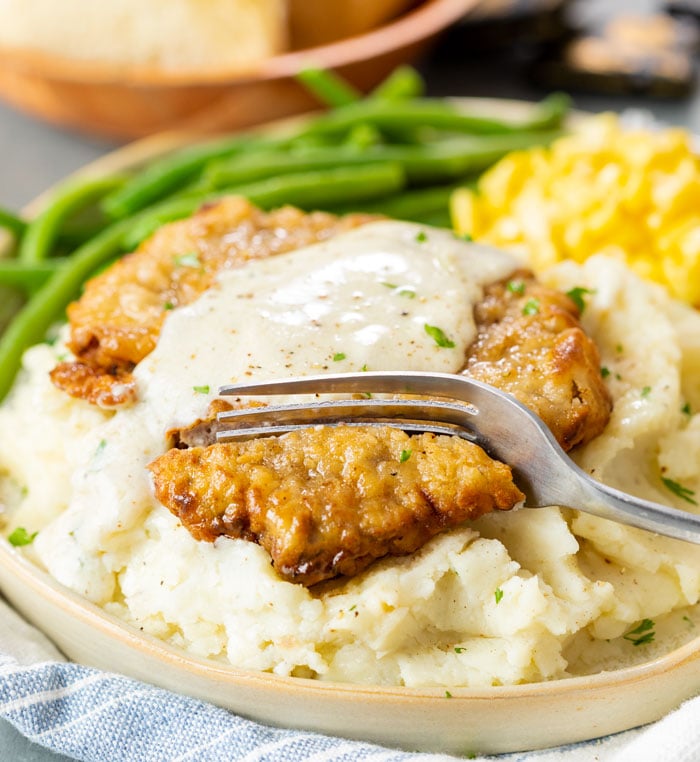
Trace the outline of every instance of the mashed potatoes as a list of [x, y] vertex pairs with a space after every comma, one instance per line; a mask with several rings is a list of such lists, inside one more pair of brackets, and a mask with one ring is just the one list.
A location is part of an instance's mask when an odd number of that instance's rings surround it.
[[[154, 503], [138, 469], [139, 448], [133, 444], [129, 453], [112, 446], [110, 437], [126, 417], [101, 411], [54, 390], [46, 375], [63, 349], [42, 344], [29, 351], [16, 389], [0, 410], [0, 430], [18, 433], [0, 441], [0, 461], [8, 532], [19, 526], [39, 534], [26, 551], [64, 583], [137, 627], [200, 656], [272, 673], [372, 684], [482, 686], [548, 680], [644, 661], [695, 634], [700, 582], [699, 547], [555, 507], [490, 516], [437, 537], [412, 556], [380, 561], [355, 578], [312, 589], [282, 581], [271, 568], [268, 555], [257, 544], [221, 538], [214, 544], [196, 542], [168, 511]], [[561, 289], [586, 288], [583, 321], [599, 345], [615, 408], [606, 432], [574, 456], [582, 467], [599, 479], [645, 497], [696, 512], [700, 488], [700, 368], [700, 315], [638, 278], [616, 260], [599, 256], [580, 264], [565, 262], [541, 274], [543, 282]], [[134, 457], [134, 469], [117, 481], [113, 467], [127, 457]], [[668, 485], [683, 486], [681, 498]]]

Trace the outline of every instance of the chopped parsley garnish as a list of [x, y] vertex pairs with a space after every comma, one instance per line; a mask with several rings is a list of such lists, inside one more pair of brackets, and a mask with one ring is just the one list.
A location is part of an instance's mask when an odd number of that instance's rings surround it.
[[522, 281], [518, 281], [510, 280], [507, 284], [507, 290], [512, 293], [518, 295], [524, 294], [525, 290], [525, 283]]
[[601, 369], [601, 374], [602, 378], [606, 378], [610, 376], [611, 375], [611, 371], [606, 366], [602, 366]]
[[333, 355], [333, 361], [336, 362], [341, 361], [346, 358], [346, 354], [342, 352], [338, 352]]
[[455, 347], [455, 343], [445, 335], [442, 329], [436, 326], [432, 326], [426, 323], [424, 326], [425, 331], [435, 342], [440, 348], [451, 348]]
[[501, 588], [500, 587], [495, 589], [494, 595], [496, 604], [500, 603], [502, 599], [504, 594]]
[[623, 637], [635, 646], [651, 643], [655, 637], [654, 624], [653, 620], [647, 619], [645, 617], [637, 627], [626, 633]]
[[583, 313], [586, 305], [583, 296], [595, 293], [593, 290], [583, 287], [575, 287], [566, 292], [566, 294], [574, 303], [578, 309], [579, 313]]
[[688, 624], [689, 628], [694, 629], [695, 627], [695, 623], [686, 615], [682, 616], [683, 621], [684, 621]]
[[646, 398], [644, 397], [648, 397], [651, 392], [651, 386], [646, 386], [642, 388], [641, 393], [641, 397]]
[[380, 284], [393, 290], [400, 289], [397, 291], [397, 295], [407, 298], [413, 299], [416, 295], [416, 291], [411, 288], [401, 288], [396, 284], [388, 282], [383, 282]]
[[164, 303], [163, 308], [164, 310], [169, 311], [174, 309], [174, 305], [172, 302], [168, 301]]
[[534, 315], [539, 313], [540, 303], [538, 299], [534, 298], [528, 300], [523, 307], [522, 312], [525, 315]]
[[368, 367], [367, 364], [364, 364], [361, 368], [360, 370], [363, 372], [367, 372], [368, 371]]
[[192, 251], [175, 257], [175, 262], [176, 266], [198, 268], [202, 265], [201, 264], [198, 253], [194, 251]]
[[617, 344], [615, 349], [617, 353], [623, 353], [624, 349], [622, 344]]
[[356, 609], [357, 605], [358, 604], [353, 604], [348, 610], [352, 612], [353, 611]]
[[99, 455], [103, 452], [106, 447], [107, 443], [105, 439], [101, 439], [97, 446], [97, 447], [93, 456], [94, 457], [98, 456]]
[[427, 235], [424, 231], [420, 231], [416, 236], [415, 240], [420, 243], [426, 242], [428, 240], [428, 236]]
[[24, 527], [17, 527], [7, 538], [10, 544], [15, 547], [20, 547], [30, 545], [38, 534], [38, 532], [29, 533]]
[[666, 488], [680, 498], [693, 505], [698, 506], [698, 502], [694, 499], [695, 493], [694, 491], [669, 478], [662, 477], [662, 482]]
[[467, 649], [464, 647], [455, 647], [454, 649], [455, 653], [460, 654], [466, 651]]
[[452, 693], [451, 695], [450, 691], [446, 690], [445, 693], [445, 697], [448, 698], [452, 698]]
[[687, 402], [682, 406], [681, 411], [682, 413], [687, 416], [691, 416], [691, 408], [690, 403]]
[[462, 240], [469, 242], [471, 242], [474, 240], [472, 235], [469, 233], [465, 233], [461, 235]]
[[407, 461], [410, 457], [413, 451], [409, 449], [405, 449], [401, 451], [400, 458], [400, 463], [403, 463]]
[[210, 392], [210, 386], [208, 385], [202, 385], [198, 386], [193, 386], [193, 390], [198, 393], [207, 394]]

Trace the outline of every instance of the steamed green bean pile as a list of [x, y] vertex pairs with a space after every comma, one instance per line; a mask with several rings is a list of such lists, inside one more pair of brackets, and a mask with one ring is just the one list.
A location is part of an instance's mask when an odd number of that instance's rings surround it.
[[421, 80], [414, 70], [402, 67], [366, 97], [331, 73], [312, 69], [301, 73], [298, 79], [330, 109], [279, 133], [255, 132], [222, 137], [177, 150], [124, 174], [70, 180], [57, 188], [41, 213], [30, 221], [0, 208], [0, 223], [13, 241], [8, 257], [0, 258], [0, 400], [9, 392], [27, 347], [44, 339], [52, 325], [64, 319], [65, 308], [79, 293], [83, 283], [108, 263], [131, 250], [163, 224], [188, 216], [204, 203], [235, 193], [268, 210], [288, 203], [303, 209], [336, 212], [367, 211], [428, 224], [449, 226], [449, 196], [456, 187], [472, 184], [485, 169], [509, 152], [551, 142], [559, 133], [569, 104], [564, 96], [554, 94], [533, 108], [528, 119], [517, 122], [468, 111], [450, 101], [423, 97]]

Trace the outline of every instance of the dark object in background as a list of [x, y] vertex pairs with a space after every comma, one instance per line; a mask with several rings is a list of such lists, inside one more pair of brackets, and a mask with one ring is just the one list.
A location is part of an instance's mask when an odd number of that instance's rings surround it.
[[[443, 36], [441, 46], [433, 54], [432, 67], [442, 67], [442, 78], [453, 78], [463, 90], [465, 77], [470, 81], [471, 94], [490, 96], [495, 85], [500, 96], [508, 97], [530, 84], [534, 98], [553, 89], [614, 95], [631, 94], [656, 97], [679, 98], [690, 94], [694, 85], [694, 57], [700, 49], [700, 0], [629, 0], [614, 2], [607, 0], [486, 0]], [[483, 80], [480, 69], [485, 63], [494, 81]], [[519, 82], [518, 87], [508, 88], [507, 82]]]
[[700, 23], [700, 0], [668, 0], [665, 3], [665, 10], [670, 14], [680, 19], [691, 19], [697, 23]]
[[618, 15], [606, 22], [600, 32], [576, 34], [562, 44], [550, 46], [534, 61], [532, 72], [537, 82], [547, 87], [610, 93], [633, 93], [661, 97], [684, 97], [691, 93], [694, 81], [693, 55], [698, 42], [698, 23], [686, 16], [679, 19], [663, 12], [644, 15]]
[[443, 57], [476, 58], [496, 52], [499, 57], [518, 58], [540, 45], [558, 41], [568, 32], [565, 10], [571, 0], [485, 0], [472, 11], [443, 38], [440, 53]]

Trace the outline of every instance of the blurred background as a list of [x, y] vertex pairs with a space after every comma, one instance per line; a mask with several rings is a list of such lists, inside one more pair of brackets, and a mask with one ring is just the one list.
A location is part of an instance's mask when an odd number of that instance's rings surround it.
[[[425, 78], [430, 95], [474, 96], [534, 100], [555, 89], [572, 93], [576, 107], [590, 111], [641, 109], [664, 121], [700, 130], [700, 109], [694, 72], [698, 51], [699, 0], [690, 0], [478, 0], [387, 0], [384, 4], [352, 0], [345, 18], [336, 8], [331, 18], [320, 0], [297, 0], [292, 42], [297, 48], [327, 44], [315, 51], [328, 51], [328, 63], [341, 62], [340, 71], [366, 89], [398, 62], [412, 60]], [[197, 84], [196, 96], [189, 90], [174, 104], [169, 92], [180, 92], [189, 75], [171, 73], [165, 82], [168, 92], [133, 86], [125, 98], [123, 91], [111, 91], [113, 74], [100, 81], [99, 68], [89, 64], [64, 74], [69, 78], [87, 78], [92, 89], [75, 95], [74, 82], [68, 90], [53, 75], [62, 68], [47, 61], [20, 60], [2, 53], [3, 40], [0, 33], [0, 38], [0, 129], [4, 165], [0, 176], [0, 204], [17, 209], [55, 181], [135, 136], [163, 128], [226, 128], [228, 120], [242, 119], [247, 123], [313, 107], [313, 101], [281, 88], [280, 80], [306, 60], [297, 53], [277, 55], [264, 65], [267, 90], [253, 92], [249, 86], [239, 97], [236, 82], [218, 81], [230, 100], [226, 114], [204, 122], [182, 116], [183, 102], [191, 109], [192, 99], [209, 90], [209, 81], [220, 76], [215, 72]], [[17, 0], [1, 0], [0, 14], [6, 27], [14, 5], [27, 8]], [[353, 46], [327, 46], [341, 25]], [[148, 113], [136, 124], [142, 101], [148, 104]]]

